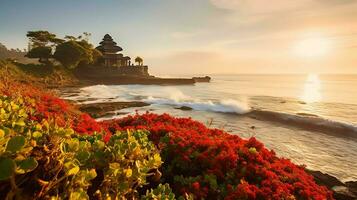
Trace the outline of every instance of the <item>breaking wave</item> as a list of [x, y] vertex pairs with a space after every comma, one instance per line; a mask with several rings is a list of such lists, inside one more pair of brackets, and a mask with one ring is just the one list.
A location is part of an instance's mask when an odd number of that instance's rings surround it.
[[259, 120], [273, 121], [282, 123], [286, 125], [292, 126], [303, 129], [308, 130], [324, 132], [334, 134], [338, 136], [357, 137], [357, 126], [346, 122], [335, 121], [318, 116], [313, 114], [303, 113], [294, 114], [278, 112], [271, 111], [265, 110], [253, 110], [247, 114]]
[[249, 112], [250, 111], [250, 107], [245, 103], [239, 102], [231, 99], [225, 100], [219, 101], [221, 102], [203, 101], [197, 101], [193, 102], [187, 101], [179, 101], [172, 99], [163, 99], [159, 98], [150, 97], [144, 101], [152, 104], [169, 105], [171, 105], [177, 107], [186, 107], [190, 108], [194, 110], [203, 111], [207, 111], [216, 112], [227, 113], [244, 114]]
[[105, 102], [110, 101], [114, 102], [121, 101], [141, 101], [155, 105], [168, 105], [176, 108], [189, 109], [201, 111], [243, 115], [251, 117], [259, 120], [277, 122], [290, 126], [304, 129], [325, 132], [335, 134], [341, 136], [350, 136], [357, 137], [357, 127], [356, 125], [324, 118], [315, 114], [305, 113], [289, 113], [266, 110], [260, 110], [251, 108], [247, 99], [234, 100], [232, 99], [226, 99], [220, 100], [216, 98], [212, 100], [205, 98], [195, 98], [183, 93], [181, 90], [174, 87], [160, 87], [150, 86], [144, 87], [136, 85], [124, 86], [117, 86], [95, 85], [97, 86], [92, 86], [81, 88], [78, 96], [66, 98], [74, 100], [86, 99], [83, 103]]

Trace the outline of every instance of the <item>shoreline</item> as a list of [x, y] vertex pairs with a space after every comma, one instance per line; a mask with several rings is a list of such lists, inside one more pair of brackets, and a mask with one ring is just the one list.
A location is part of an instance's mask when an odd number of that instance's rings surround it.
[[[334, 197], [338, 200], [346, 200], [353, 199], [357, 198], [357, 181], [352, 181], [342, 182], [337, 178], [333, 176], [323, 172], [316, 170], [311, 170], [306, 167], [305, 171], [312, 176], [313, 176], [315, 181], [320, 185], [325, 186], [334, 192]], [[140, 107], [149, 106], [150, 104], [144, 102], [136, 101], [132, 101], [130, 102], [110, 102], [94, 103], [82, 104], [74, 102], [77, 107], [83, 112], [90, 114], [94, 118], [100, 118], [105, 117], [109, 115], [115, 116], [117, 114], [112, 112], [119, 112], [123, 109], [133, 107]], [[183, 107], [178, 109], [184, 109]], [[121, 114], [127, 114], [126, 112]], [[109, 120], [103, 120], [106, 121], [111, 121]]]

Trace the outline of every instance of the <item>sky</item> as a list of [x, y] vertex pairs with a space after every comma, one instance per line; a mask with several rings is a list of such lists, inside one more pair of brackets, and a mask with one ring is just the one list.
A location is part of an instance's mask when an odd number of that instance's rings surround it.
[[59, 1], [47, 0], [0, 0], [0, 43], [4, 44], [9, 48], [27, 48], [26, 32], [32, 30], [47, 30], [61, 37], [68, 35], [80, 35], [83, 31], [92, 33], [90, 40], [93, 44], [97, 45], [106, 33], [110, 34], [119, 45], [124, 49], [123, 53], [132, 57], [141, 56], [152, 74], [212, 74], [311, 73], [341, 73], [346, 74], [357, 73], [357, 0], [173, 0], [63, 0]]

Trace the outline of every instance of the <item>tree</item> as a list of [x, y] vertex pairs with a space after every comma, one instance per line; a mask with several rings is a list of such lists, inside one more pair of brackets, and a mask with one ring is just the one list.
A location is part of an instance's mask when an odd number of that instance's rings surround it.
[[84, 48], [75, 41], [71, 40], [60, 44], [56, 47], [56, 50], [53, 57], [57, 60], [64, 66], [70, 69], [72, 69], [76, 68], [81, 61], [85, 61], [90, 60], [85, 48]]
[[83, 53], [83, 59], [79, 62], [78, 66], [82, 66], [95, 63], [102, 57], [102, 53], [99, 51], [95, 49], [93, 45], [89, 43], [89, 38], [91, 35], [90, 33], [86, 32], [84, 32], [83, 35], [77, 36], [77, 37], [69, 35], [65, 36], [65, 39], [68, 41], [72, 41], [83, 47], [84, 52]]
[[138, 65], [142, 66], [143, 64], [143, 59], [142, 58], [138, 56], [138, 57], [135, 58], [135, 62], [139, 64]]
[[26, 57], [31, 58], [39, 58], [39, 62], [42, 63], [47, 63], [49, 58], [52, 56], [51, 51], [52, 53], [51, 47], [39, 46], [38, 47], [32, 48], [26, 55]]
[[103, 56], [103, 54], [98, 50], [94, 48], [92, 50], [92, 64], [98, 63], [99, 61]]
[[40, 30], [38, 31], [28, 31], [27, 35], [26, 35], [29, 39], [33, 47], [39, 47], [50, 46], [54, 46], [64, 42], [64, 40], [57, 38], [56, 35], [47, 31]]

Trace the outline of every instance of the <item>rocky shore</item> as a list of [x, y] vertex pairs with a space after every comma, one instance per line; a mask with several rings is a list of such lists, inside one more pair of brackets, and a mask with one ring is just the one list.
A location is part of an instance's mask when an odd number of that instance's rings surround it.
[[150, 104], [143, 102], [138, 102], [135, 101], [131, 102], [108, 102], [102, 103], [82, 104], [78, 104], [78, 107], [80, 111], [88, 113], [91, 117], [96, 118], [101, 118], [103, 117], [115, 115], [114, 111], [117, 111], [125, 108], [134, 107], [141, 107], [150, 105]]
[[353, 200], [357, 199], [357, 181], [349, 181], [345, 183], [342, 182], [335, 177], [328, 174], [317, 171], [306, 169], [306, 172], [313, 176], [317, 184], [325, 186], [331, 190], [333, 191], [334, 198], [337, 200]]

